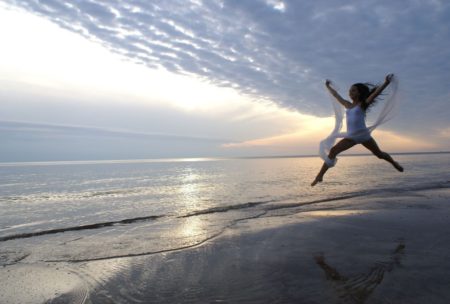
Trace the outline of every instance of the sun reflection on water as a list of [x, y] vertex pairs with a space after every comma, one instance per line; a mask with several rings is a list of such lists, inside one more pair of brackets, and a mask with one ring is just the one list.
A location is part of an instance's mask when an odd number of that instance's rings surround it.
[[187, 218], [183, 224], [180, 228], [179, 235], [181, 237], [192, 239], [205, 233], [204, 225], [203, 221], [199, 217], [196, 216]]
[[185, 207], [189, 212], [197, 208], [198, 208], [199, 200], [200, 188], [199, 180], [201, 179], [201, 175], [196, 173], [196, 171], [191, 168], [186, 168], [183, 173], [181, 179], [181, 184], [178, 190], [180, 195], [180, 199], [183, 200]]
[[[200, 190], [201, 185], [200, 181], [202, 177], [194, 169], [190, 168], [186, 168], [183, 173], [181, 180], [181, 184], [179, 188], [180, 198], [183, 202], [185, 210], [188, 213], [201, 209], [201, 196], [200, 198], [201, 188]], [[193, 238], [198, 235], [202, 234], [203, 230], [202, 220], [196, 216], [194, 216], [185, 218], [183, 223], [180, 227], [179, 232], [179, 236], [185, 238]]]
[[370, 210], [318, 210], [314, 211], [307, 212], [310, 216], [317, 217], [324, 217], [328, 218], [333, 217], [340, 217], [365, 214], [372, 212], [374, 212]]

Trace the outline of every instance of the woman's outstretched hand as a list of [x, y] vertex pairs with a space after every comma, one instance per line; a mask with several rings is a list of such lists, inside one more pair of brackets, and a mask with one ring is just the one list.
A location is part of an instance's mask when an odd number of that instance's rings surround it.
[[332, 83], [331, 80], [327, 79], [326, 78], [325, 84], [328, 88], [331, 84]]
[[392, 80], [394, 76], [394, 74], [390, 73], [392, 74], [388, 74], [385, 79], [385, 82], [389, 84]]

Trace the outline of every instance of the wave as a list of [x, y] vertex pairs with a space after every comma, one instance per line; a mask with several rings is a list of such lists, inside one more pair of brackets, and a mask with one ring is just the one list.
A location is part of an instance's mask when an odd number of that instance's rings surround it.
[[[67, 232], [74, 231], [98, 229], [111, 226], [131, 224], [144, 221], [156, 220], [163, 217], [167, 217], [167, 215], [151, 215], [153, 216], [148, 216], [132, 218], [115, 221], [104, 222], [85, 225], [60, 228], [16, 234], [0, 237], [0, 242], [3, 242], [16, 239], [21, 239]], [[179, 218], [186, 218], [201, 215], [219, 213], [223, 213], [234, 210], [249, 209], [262, 205], [281, 201], [274, 199], [270, 200], [253, 202], [209, 208], [196, 211], [176, 217]], [[347, 195], [347, 196], [328, 198], [292, 204], [272, 205], [265, 208], [264, 212], [270, 210], [294, 207], [325, 202], [345, 199], [354, 197], [356, 195]]]
[[[9, 240], [29, 238], [33, 237], [67, 232], [72, 231], [88, 230], [97, 229], [118, 225], [131, 224], [145, 221], [156, 220], [163, 217], [167, 217], [167, 215], [151, 215], [153, 216], [148, 216], [125, 219], [117, 221], [113, 221], [97, 223], [85, 225], [60, 228], [46, 230], [34, 232], [23, 233], [11, 235], [0, 237], [0, 242], [9, 241]], [[210, 208], [202, 210], [192, 212], [182, 216], [178, 216], [178, 218], [185, 218], [199, 215], [216, 213], [221, 212], [226, 212], [231, 210], [235, 210], [254, 207], [263, 204], [276, 201], [277, 200], [267, 200], [269, 201], [254, 202], [250, 202], [242, 204]]]
[[179, 218], [183, 218], [200, 215], [216, 213], [220, 213], [227, 212], [233, 210], [245, 209], [254, 207], [272, 202], [276, 202], [278, 200], [269, 200], [267, 201], [253, 202], [249, 202], [241, 204], [222, 206], [205, 209], [192, 212], [182, 216], [179, 216]]
[[155, 220], [163, 216], [146, 216], [144, 217], [139, 217], [115, 221], [106, 222], [77, 226], [61, 228], [40, 231], [34, 232], [24, 233], [0, 237], [0, 242], [8, 241], [10, 240], [27, 238], [51, 234], [62, 233], [72, 231], [96, 229], [117, 225], [122, 224], [130, 224], [138, 222], [146, 221]]
[[[195, 211], [175, 217], [178, 218], [185, 218], [208, 214], [223, 213], [234, 210], [251, 209], [264, 205], [264, 208], [257, 210], [265, 213], [269, 211], [300, 207], [310, 205], [330, 202], [344, 200], [358, 197], [392, 195], [403, 193], [412, 193], [418, 191], [445, 189], [450, 188], [450, 181], [443, 181], [443, 182], [418, 185], [410, 188], [391, 188], [371, 189], [366, 191], [352, 192], [339, 196], [329, 197], [292, 203], [286, 203], [265, 205], [271, 203], [278, 203], [283, 201], [292, 200], [292, 198], [276, 199], [223, 206], [214, 207]], [[9, 240], [29, 238], [38, 236], [75, 231], [96, 229], [118, 225], [123, 225], [146, 221], [156, 220], [163, 217], [167, 217], [170, 215], [155, 215], [132, 218], [115, 221], [97, 223], [85, 225], [45, 230], [41, 231], [17, 234], [0, 237], [0, 242], [9, 241]]]
[[268, 206], [267, 211], [276, 210], [282, 209], [299, 207], [304, 206], [321, 203], [336, 201], [359, 197], [367, 195], [366, 193], [354, 193], [356, 194], [352, 194], [335, 197], [331, 197], [320, 199], [310, 201], [294, 203], [278, 205], [274, 205]]
[[141, 188], [121, 189], [115, 189], [100, 191], [96, 191], [74, 192], [75, 193], [68, 192], [54, 193], [50, 192], [44, 193], [35, 193], [27, 195], [10, 196], [6, 196], [0, 197], [0, 202], [18, 201], [25, 202], [48, 201], [73, 200], [80, 200], [93, 198], [114, 197], [121, 197], [133, 195], [141, 195], [146, 194], [146, 187]]

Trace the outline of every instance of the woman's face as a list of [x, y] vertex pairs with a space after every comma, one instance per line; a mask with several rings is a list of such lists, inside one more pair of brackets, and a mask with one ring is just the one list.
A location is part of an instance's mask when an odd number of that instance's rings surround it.
[[349, 95], [352, 100], [356, 100], [358, 99], [360, 94], [359, 95], [359, 91], [357, 87], [353, 85], [349, 90]]

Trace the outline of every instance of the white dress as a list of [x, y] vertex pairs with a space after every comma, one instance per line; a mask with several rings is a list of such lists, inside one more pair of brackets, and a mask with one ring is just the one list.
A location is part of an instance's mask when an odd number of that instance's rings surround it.
[[359, 105], [347, 110], [346, 114], [347, 132], [340, 132], [343, 124], [343, 115], [342, 106], [333, 98], [332, 104], [335, 112], [335, 127], [329, 136], [320, 142], [319, 151], [319, 155], [329, 167], [333, 167], [337, 163], [337, 158], [329, 160], [328, 155], [337, 138], [349, 138], [358, 143], [365, 142], [371, 138], [371, 133], [375, 128], [391, 119], [393, 115], [392, 111], [398, 102], [398, 98], [396, 98], [398, 87], [398, 83], [397, 78], [393, 78], [389, 86], [390, 90], [389, 96], [384, 101], [384, 105], [376, 121], [370, 126], [366, 128], [365, 119], [365, 114]]
[[360, 105], [357, 105], [351, 108], [346, 109], [346, 114], [347, 136], [344, 137], [351, 139], [357, 143], [362, 143], [371, 139], [371, 134], [370, 130], [366, 127], [365, 120], [365, 113], [363, 109], [362, 109]]

